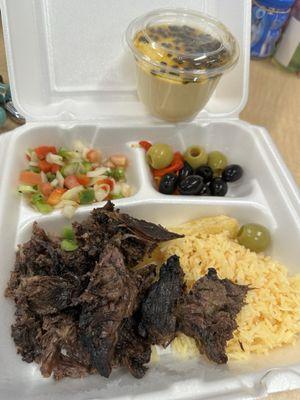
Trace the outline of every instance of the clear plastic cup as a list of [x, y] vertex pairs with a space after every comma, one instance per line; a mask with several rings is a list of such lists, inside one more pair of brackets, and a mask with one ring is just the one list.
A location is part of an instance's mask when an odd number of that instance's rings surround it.
[[192, 119], [204, 108], [216, 87], [222, 75], [237, 63], [239, 55], [238, 45], [234, 37], [223, 24], [208, 15], [185, 9], [159, 9], [137, 18], [129, 26], [126, 33], [126, 40], [136, 60], [137, 76], [137, 89], [140, 100], [144, 103], [152, 115], [171, 122], [178, 122]]

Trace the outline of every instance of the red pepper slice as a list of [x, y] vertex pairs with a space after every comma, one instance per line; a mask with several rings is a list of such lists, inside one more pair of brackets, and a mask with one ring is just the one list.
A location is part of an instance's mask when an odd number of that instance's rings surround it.
[[152, 148], [152, 144], [150, 142], [142, 140], [142, 141], [139, 142], [140, 147], [141, 147], [146, 151], [148, 151], [151, 146]]
[[173, 173], [178, 171], [183, 167], [184, 163], [183, 164], [182, 156], [180, 152], [176, 152], [175, 151], [173, 160], [170, 166], [163, 169], [158, 169], [160, 170], [154, 169], [152, 170], [154, 177], [161, 177], [168, 173]]

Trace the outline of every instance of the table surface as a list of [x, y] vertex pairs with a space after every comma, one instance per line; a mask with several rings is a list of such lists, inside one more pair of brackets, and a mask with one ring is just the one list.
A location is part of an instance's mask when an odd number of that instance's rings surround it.
[[[263, 61], [251, 61], [250, 74], [249, 97], [247, 105], [241, 114], [241, 118], [253, 124], [263, 126], [267, 128], [278, 147], [286, 163], [292, 172], [298, 184], [300, 185], [300, 82], [299, 78], [276, 67], [268, 60]], [[2, 27], [0, 23], [0, 73], [3, 77], [6, 83], [8, 80], [6, 62], [3, 41]], [[267, 400], [300, 400], [300, 390], [280, 393], [268, 396]], [[15, 123], [8, 119], [3, 127], [0, 128], [0, 134], [13, 129], [18, 126]]]

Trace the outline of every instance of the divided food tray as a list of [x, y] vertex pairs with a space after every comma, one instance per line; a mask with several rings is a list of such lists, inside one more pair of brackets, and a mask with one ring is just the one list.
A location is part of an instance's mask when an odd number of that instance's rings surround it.
[[[238, 120], [227, 120], [207, 121], [176, 125], [155, 124], [151, 125], [99, 125], [76, 123], [42, 124], [31, 123], [22, 127], [0, 139], [2, 162], [0, 201], [0, 255], [0, 290], [3, 295], [14, 261], [16, 245], [29, 239], [33, 221], [37, 220], [45, 228], [51, 232], [58, 232], [68, 222], [58, 210], [49, 215], [40, 215], [28, 206], [16, 192], [19, 171], [25, 167], [24, 151], [29, 147], [35, 147], [41, 144], [53, 144], [58, 146], [71, 145], [74, 140], [79, 139], [87, 145], [100, 148], [106, 153], [125, 152], [131, 162], [128, 171], [129, 182], [137, 189], [132, 197], [113, 201], [118, 207], [131, 215], [168, 226], [200, 217], [224, 214], [237, 218], [241, 223], [252, 222], [261, 223], [270, 229], [273, 241], [268, 253], [288, 266], [291, 274], [299, 272], [300, 202], [298, 189], [265, 130]], [[14, 305], [1, 295], [0, 356], [2, 367], [0, 378], [0, 398], [5, 400], [70, 399], [90, 400], [95, 399], [212, 399], [239, 398], [248, 399], [264, 395], [269, 392], [300, 387], [300, 340], [296, 346], [286, 346], [265, 356], [254, 356], [247, 362], [232, 362], [224, 366], [218, 366], [206, 361], [201, 357], [197, 360], [179, 361], [174, 358], [168, 349], [162, 353], [158, 363], [151, 366], [145, 377], [139, 381], [132, 377], [124, 370], [114, 371], [109, 380], [96, 376], [75, 380], [66, 379], [60, 382], [42, 378], [36, 365], [24, 363], [18, 355], [10, 335], [10, 326], [13, 320]], [[178, 150], [184, 150], [188, 145], [197, 144], [204, 146], [208, 151], [219, 150], [226, 154], [230, 162], [241, 164], [245, 171], [243, 179], [231, 186], [227, 196], [223, 198], [188, 196], [169, 196], [161, 194], [155, 189], [143, 150], [134, 145], [141, 139], [168, 143]], [[96, 205], [88, 205], [79, 207], [74, 218], [81, 221]]]

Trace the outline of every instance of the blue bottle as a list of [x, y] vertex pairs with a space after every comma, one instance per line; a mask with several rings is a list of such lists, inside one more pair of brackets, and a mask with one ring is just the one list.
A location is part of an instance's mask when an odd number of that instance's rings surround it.
[[254, 0], [252, 7], [252, 16], [251, 39], [251, 56], [254, 58], [265, 58], [271, 56], [274, 52], [275, 46], [281, 35], [283, 25], [284, 25], [288, 18], [293, 4], [294, 4], [295, 0]]

